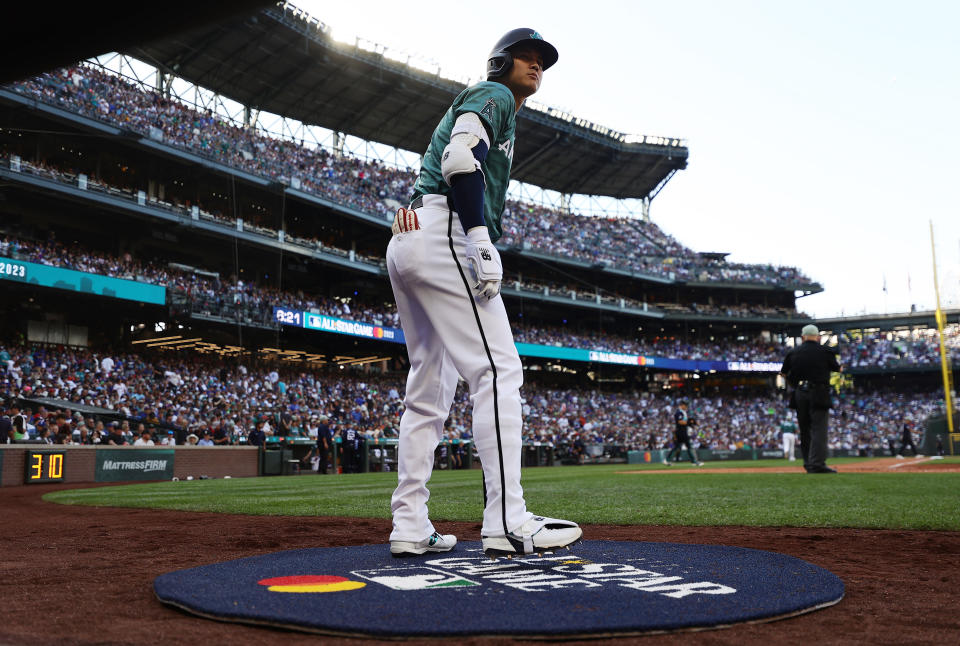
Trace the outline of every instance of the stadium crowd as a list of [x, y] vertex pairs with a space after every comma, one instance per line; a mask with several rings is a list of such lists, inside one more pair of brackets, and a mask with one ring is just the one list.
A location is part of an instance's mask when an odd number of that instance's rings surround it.
[[[114, 257], [52, 240], [40, 241], [0, 234], [0, 255], [36, 263], [163, 285], [175, 293], [174, 308], [179, 313], [194, 313], [231, 320], [238, 318], [249, 324], [273, 325], [273, 306], [281, 306], [389, 327], [402, 327], [395, 305], [389, 301], [377, 302], [357, 296], [327, 297], [287, 291], [253, 282], [210, 276], [211, 272], [198, 273], [185, 266], [164, 264], [159, 261], [140, 261], [127, 254], [121, 257]], [[646, 338], [629, 338], [612, 332], [528, 324], [517, 318], [513, 324], [516, 342], [579, 348], [677, 359], [731, 361], [781, 361], [786, 351], [784, 344], [760, 339], [685, 339], [669, 336]], [[855, 338], [846, 335], [840, 340], [844, 365], [856, 368], [873, 367], [894, 368], [936, 364], [939, 360], [939, 349], [935, 337], [929, 336], [929, 330], [918, 330], [911, 337], [877, 332]], [[954, 360], [960, 360], [960, 327], [951, 324], [946, 330], [945, 340]], [[534, 290], [545, 285], [527, 282], [523, 288]], [[552, 284], [552, 288], [562, 292], [564, 288]]]
[[[52, 398], [113, 410], [124, 417], [106, 428], [103, 422], [66, 409], [36, 408], [9, 410], [10, 417], [23, 415], [26, 423], [15, 439], [39, 438], [51, 443], [169, 443], [178, 428], [190, 433], [198, 443], [228, 444], [245, 443], [252, 430], [262, 431], [266, 436], [315, 437], [322, 416], [330, 419], [335, 433], [353, 432], [371, 439], [396, 437], [401, 412], [404, 375], [323, 370], [259, 360], [250, 363], [225, 364], [222, 359], [184, 351], [171, 351], [146, 354], [94, 352], [86, 349], [8, 344], [0, 347], [4, 394], [9, 398]], [[653, 393], [551, 388], [529, 382], [523, 387], [524, 441], [561, 445], [611, 445], [630, 450], [665, 448], [671, 444], [674, 408], [685, 395], [678, 392]], [[782, 395], [694, 395], [689, 400], [696, 446], [709, 449], [777, 448], [779, 423], [790, 414]], [[939, 396], [934, 393], [841, 392], [832, 415], [829, 443], [834, 448], [882, 450], [905, 422], [920, 427], [927, 416], [937, 411]], [[446, 427], [447, 439], [470, 440], [470, 401], [461, 381]]]
[[[361, 159], [270, 136], [256, 128], [234, 124], [207, 109], [199, 110], [89, 64], [69, 67], [8, 86], [13, 90], [44, 102], [106, 122], [248, 172], [279, 181], [364, 212], [389, 217], [396, 205], [409, 201], [416, 173], [390, 167], [380, 162]], [[652, 223], [630, 218], [593, 218], [568, 213], [546, 206], [509, 201], [504, 218], [506, 227], [502, 244], [545, 254], [630, 269], [631, 271], [692, 281], [754, 283], [794, 286], [812, 282], [793, 267], [739, 264], [703, 257], [680, 244]], [[207, 216], [225, 221], [230, 219], [215, 211]], [[579, 236], [569, 236], [568, 231], [580, 231]]]

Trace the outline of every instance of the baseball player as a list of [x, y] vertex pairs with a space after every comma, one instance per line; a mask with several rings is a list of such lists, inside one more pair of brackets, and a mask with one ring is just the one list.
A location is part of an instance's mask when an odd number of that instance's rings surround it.
[[791, 461], [795, 461], [795, 450], [797, 435], [796, 436], [797, 426], [787, 413], [781, 422], [780, 427], [782, 438], [782, 444], [784, 457]]
[[692, 448], [689, 433], [689, 428], [695, 423], [689, 414], [688, 409], [688, 405], [686, 401], [681, 401], [677, 409], [674, 414], [675, 423], [674, 436], [674, 446], [662, 463], [670, 467], [675, 456], [678, 461], [681, 454], [681, 447], [685, 446], [692, 465], [700, 467], [704, 464], [698, 460]]
[[482, 463], [485, 505], [481, 530], [483, 551], [492, 558], [553, 551], [579, 541], [583, 532], [576, 523], [537, 516], [527, 511], [520, 480], [522, 417], [520, 395], [522, 367], [501, 296], [502, 264], [494, 242], [502, 236], [501, 219], [513, 156], [516, 114], [526, 98], [538, 91], [544, 71], [556, 63], [559, 53], [534, 30], [522, 28], [504, 34], [487, 59], [487, 80], [466, 89], [457, 96], [431, 135], [409, 209], [399, 208], [386, 254], [390, 279], [405, 335], [410, 364], [400, 428], [397, 487], [392, 497], [391, 554], [400, 556], [449, 551], [456, 545], [456, 536], [438, 534], [428, 517], [426, 486], [460, 376], [468, 383], [473, 405], [473, 438]]
[[908, 446], [912, 449], [914, 457], [918, 456], [918, 451], [913, 439], [912, 430], [913, 424], [906, 417], [902, 417], [902, 428], [901, 447], [896, 457], [900, 459], [904, 459], [904, 454]]

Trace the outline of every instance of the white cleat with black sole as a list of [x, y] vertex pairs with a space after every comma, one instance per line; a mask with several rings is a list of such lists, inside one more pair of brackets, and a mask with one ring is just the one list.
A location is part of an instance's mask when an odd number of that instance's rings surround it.
[[482, 547], [485, 555], [493, 559], [503, 556], [508, 558], [537, 554], [541, 556], [564, 548], [568, 548], [582, 539], [582, 530], [575, 522], [558, 519], [534, 516], [521, 527], [502, 536], [482, 536]]
[[413, 556], [418, 556], [427, 553], [439, 553], [451, 551], [457, 545], [457, 540], [455, 535], [443, 535], [435, 531], [432, 535], [421, 541], [416, 542], [402, 541], [391, 541], [390, 549], [392, 557], [399, 558]]

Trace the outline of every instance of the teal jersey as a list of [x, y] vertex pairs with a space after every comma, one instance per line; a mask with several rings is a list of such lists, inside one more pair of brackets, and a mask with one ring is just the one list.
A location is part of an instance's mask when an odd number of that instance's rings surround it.
[[797, 430], [797, 426], [791, 421], [785, 421], [780, 424], [780, 429], [782, 433], [793, 433], [795, 434]]
[[457, 118], [466, 113], [473, 112], [479, 116], [487, 131], [491, 144], [486, 158], [481, 165], [485, 180], [484, 199], [484, 217], [492, 241], [497, 241], [502, 235], [502, 216], [513, 156], [516, 119], [516, 106], [514, 96], [507, 87], [497, 82], [483, 81], [461, 92], [444, 115], [433, 133], [422, 163], [420, 174], [414, 188], [414, 198], [429, 194], [449, 195], [450, 188], [443, 179], [441, 171], [441, 156], [450, 139], [450, 134]]

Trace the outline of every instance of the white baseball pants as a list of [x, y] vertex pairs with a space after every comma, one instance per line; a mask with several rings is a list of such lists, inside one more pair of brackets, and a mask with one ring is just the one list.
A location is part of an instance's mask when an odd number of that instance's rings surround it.
[[784, 457], [790, 460], [795, 460], [796, 433], [784, 432], [782, 438]]
[[456, 212], [449, 207], [445, 196], [427, 195], [416, 213], [421, 229], [395, 234], [387, 247], [387, 266], [407, 345], [410, 364], [400, 428], [398, 459], [398, 485], [392, 497], [393, 529], [390, 540], [421, 541], [435, 531], [427, 512], [429, 493], [426, 485], [432, 474], [435, 449], [439, 443], [460, 375], [468, 383], [473, 409], [472, 435], [482, 464], [486, 499], [482, 527], [483, 536], [498, 536], [518, 528], [533, 516], [526, 509], [521, 484], [522, 415], [519, 390], [523, 381], [522, 367], [501, 296], [479, 302], [473, 298], [471, 267], [465, 255], [466, 238]]

